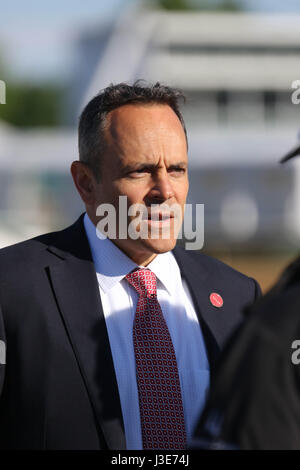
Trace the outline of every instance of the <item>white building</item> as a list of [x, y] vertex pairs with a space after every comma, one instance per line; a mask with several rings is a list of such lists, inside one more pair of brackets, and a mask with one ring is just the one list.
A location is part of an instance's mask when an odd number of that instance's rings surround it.
[[[87, 71], [92, 67], [85, 50], [81, 57], [80, 68], [85, 71], [83, 83], [75, 89], [82, 90], [77, 115], [84, 104], [102, 88], [112, 82], [131, 81], [141, 77], [152, 82], [158, 81], [183, 89], [188, 99], [184, 110], [190, 145], [190, 202], [205, 203], [205, 246], [241, 248], [245, 249], [267, 244], [270, 248], [286, 246], [287, 242], [297, 243], [300, 237], [300, 180], [298, 163], [293, 163], [283, 168], [276, 162], [295, 144], [300, 121], [300, 106], [291, 103], [292, 82], [300, 78], [300, 15], [291, 16], [258, 14], [170, 13], [130, 9], [118, 19], [110, 34], [105, 36], [105, 48], [101, 42], [101, 52], [98, 65], [94, 64], [90, 82], [86, 82]], [[11, 138], [11, 132], [7, 132], [6, 143], [0, 152], [0, 167], [12, 172], [14, 180], [22, 172], [38, 174], [38, 194], [43, 193], [45, 175], [50, 174], [66, 178], [70, 161], [76, 157], [76, 131], [19, 134]], [[53, 225], [69, 219], [82, 207], [69, 181], [53, 191], [50, 181], [48, 188], [53, 212], [59, 205], [59, 216]], [[64, 192], [63, 207], [60, 196], [63, 187], [68, 189], [69, 199]], [[11, 202], [11, 196], [7, 201], [7, 211]], [[91, 47], [97, 47], [90, 41]]]

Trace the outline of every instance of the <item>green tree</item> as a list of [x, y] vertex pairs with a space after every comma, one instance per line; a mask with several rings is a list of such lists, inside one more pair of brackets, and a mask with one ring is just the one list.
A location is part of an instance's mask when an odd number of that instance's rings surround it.
[[6, 105], [0, 105], [0, 119], [18, 127], [34, 127], [55, 126], [60, 124], [62, 90], [58, 87], [51, 85], [12, 84], [8, 80], [6, 84]]
[[233, 0], [223, 0], [217, 5], [215, 9], [216, 11], [220, 11], [235, 12], [243, 10], [243, 8], [241, 4]]
[[238, 1], [239, 0], [157, 0], [156, 5], [157, 3], [158, 7], [166, 10], [178, 10], [182, 11], [187, 10], [195, 10], [218, 11], [239, 11], [243, 9], [242, 0]]
[[5, 121], [10, 124], [20, 127], [32, 127], [55, 126], [61, 123], [61, 107], [63, 91], [62, 87], [51, 83], [39, 84], [23, 83], [15, 82], [12, 77], [8, 67], [6, 66], [1, 53], [1, 43], [0, 45], [0, 80], [6, 81], [6, 105], [0, 105], [0, 120]]
[[158, 2], [158, 6], [163, 9], [170, 10], [187, 10], [191, 9], [191, 6], [189, 0], [159, 0]]

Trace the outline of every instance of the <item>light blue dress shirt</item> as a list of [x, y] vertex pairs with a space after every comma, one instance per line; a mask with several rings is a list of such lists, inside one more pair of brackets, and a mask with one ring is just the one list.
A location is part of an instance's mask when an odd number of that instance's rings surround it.
[[[124, 277], [138, 266], [108, 238], [97, 236], [96, 229], [86, 213], [84, 219], [84, 225], [91, 250], [99, 286], [100, 295], [103, 308], [118, 386], [125, 431], [127, 449], [142, 450], [142, 443], [138, 393], [133, 342], [133, 324], [138, 298], [138, 294]], [[153, 271], [157, 278], [157, 296], [173, 342], [177, 362], [181, 388], [187, 438], [190, 439], [195, 424], [204, 405], [209, 384], [209, 365], [202, 333], [189, 290], [185, 282], [181, 277], [180, 270], [172, 252], [158, 254], [147, 267]]]

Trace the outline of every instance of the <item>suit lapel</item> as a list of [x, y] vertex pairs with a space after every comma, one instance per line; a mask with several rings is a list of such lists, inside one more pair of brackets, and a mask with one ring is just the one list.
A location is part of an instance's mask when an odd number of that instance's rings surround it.
[[[56, 245], [48, 248], [51, 252], [56, 254], [62, 260], [49, 267], [51, 280], [58, 305], [84, 381], [88, 392], [99, 428], [100, 435], [104, 438], [109, 449], [126, 449], [126, 444], [122, 414], [117, 384], [106, 325], [101, 303], [98, 284], [92, 258], [81, 217], [75, 224], [61, 233], [60, 240]], [[72, 246], [67, 250], [64, 246], [65, 241], [69, 243], [72, 239]]]
[[[190, 290], [204, 338], [206, 344], [209, 361], [212, 368], [213, 369], [219, 356], [225, 340], [232, 329], [236, 324], [236, 318], [232, 313], [232, 304], [228, 296], [228, 291], [224, 291], [224, 286], [217, 276], [207, 271], [201, 263], [201, 258], [192, 256], [191, 253], [186, 253], [181, 247], [176, 247], [173, 252], [179, 266], [182, 276], [186, 281]], [[217, 308], [212, 305], [209, 298], [212, 292], [218, 292], [224, 299], [224, 304], [222, 308]]]

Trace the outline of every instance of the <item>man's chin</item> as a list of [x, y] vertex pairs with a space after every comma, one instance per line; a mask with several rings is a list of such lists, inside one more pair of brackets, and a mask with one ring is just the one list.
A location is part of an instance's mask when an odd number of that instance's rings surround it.
[[139, 240], [141, 244], [150, 251], [157, 254], [167, 252], [171, 250], [175, 247], [177, 241], [177, 237], [181, 224], [177, 219], [172, 218], [168, 221], [157, 221], [151, 222], [151, 228], [149, 225], [149, 221], [147, 221], [147, 226], [143, 225], [141, 232], [143, 234]]
[[175, 239], [154, 239], [148, 238], [150, 239], [141, 240], [141, 242], [145, 248], [146, 248], [151, 252], [157, 254], [164, 253], [173, 250], [176, 245], [177, 240]]

